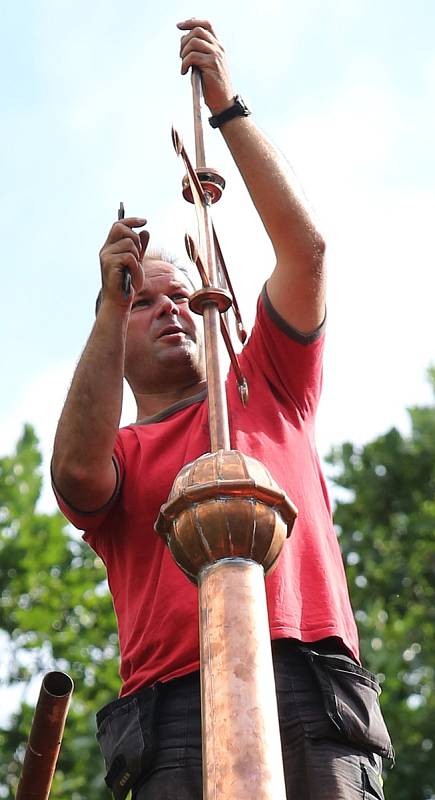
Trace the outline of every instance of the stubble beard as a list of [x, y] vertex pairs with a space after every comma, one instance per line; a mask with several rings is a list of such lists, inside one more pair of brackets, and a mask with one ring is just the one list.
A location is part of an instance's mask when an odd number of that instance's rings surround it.
[[185, 387], [204, 381], [205, 377], [205, 366], [204, 349], [202, 339], [197, 340], [187, 337], [182, 346], [163, 345], [162, 350], [154, 355], [151, 365], [146, 356], [134, 358], [134, 368], [126, 370], [125, 376], [134, 393], [139, 392], [161, 392], [165, 390], [175, 391], [178, 387], [181, 393]]

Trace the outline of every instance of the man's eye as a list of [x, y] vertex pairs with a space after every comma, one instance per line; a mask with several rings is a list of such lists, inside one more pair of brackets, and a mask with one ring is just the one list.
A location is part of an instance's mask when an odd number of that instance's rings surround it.
[[138, 300], [132, 304], [132, 310], [137, 308], [140, 307], [146, 307], [150, 305], [150, 300], [142, 298]]
[[171, 299], [175, 302], [180, 303], [186, 301], [188, 301], [189, 297], [187, 294], [183, 293], [176, 293], [171, 296]]

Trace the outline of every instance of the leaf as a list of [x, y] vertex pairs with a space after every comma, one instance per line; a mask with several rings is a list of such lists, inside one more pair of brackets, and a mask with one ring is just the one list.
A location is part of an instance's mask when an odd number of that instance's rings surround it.
[[[360, 448], [348, 443], [333, 449], [328, 459], [334, 470], [333, 482], [347, 491], [345, 500], [337, 499], [334, 517], [340, 534], [339, 539], [347, 569], [351, 597], [360, 629], [362, 658], [365, 664], [382, 678], [382, 705], [396, 750], [396, 768], [386, 773], [386, 796], [401, 800], [435, 797], [434, 749], [435, 745], [435, 499], [435, 406], [409, 408], [410, 432], [406, 437], [394, 428]], [[430, 379], [435, 388], [435, 369], [431, 368]]]

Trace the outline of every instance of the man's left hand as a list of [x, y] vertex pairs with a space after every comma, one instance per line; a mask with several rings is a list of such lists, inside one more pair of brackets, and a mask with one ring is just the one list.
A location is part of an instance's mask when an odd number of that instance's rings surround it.
[[177, 24], [178, 29], [189, 32], [181, 37], [180, 56], [182, 60], [181, 73], [186, 74], [191, 67], [196, 67], [201, 71], [204, 100], [213, 115], [217, 114], [232, 105], [234, 96], [229, 70], [224, 49], [215, 34], [211, 24], [206, 20], [190, 19]]

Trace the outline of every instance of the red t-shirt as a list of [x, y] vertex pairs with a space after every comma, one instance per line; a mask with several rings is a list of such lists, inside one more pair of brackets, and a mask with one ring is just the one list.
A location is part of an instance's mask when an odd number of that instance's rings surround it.
[[[239, 359], [250, 389], [247, 409], [242, 405], [232, 369], [227, 378], [231, 447], [260, 460], [300, 510], [290, 538], [286, 540], [275, 571], [265, 579], [271, 638], [294, 638], [309, 642], [335, 635], [358, 658], [358, 637], [348, 595], [342, 559], [332, 521], [328, 497], [314, 442], [314, 417], [321, 389], [323, 341], [323, 328], [306, 337], [289, 328], [274, 310], [264, 290], [260, 299], [254, 329]], [[84, 538], [105, 562], [118, 623], [121, 658], [122, 696], [143, 686], [178, 677], [199, 668], [197, 591], [174, 562], [165, 544], [152, 529], [161, 506], [167, 499], [175, 477], [181, 467], [209, 450], [208, 409], [205, 391], [142, 422], [125, 427], [118, 432], [114, 454], [119, 473], [119, 491], [109, 506], [97, 513], [85, 514], [74, 511], [58, 496], [61, 509], [76, 527], [85, 530]]]

